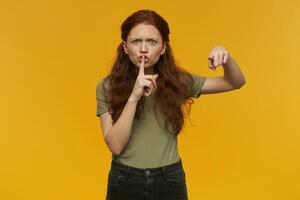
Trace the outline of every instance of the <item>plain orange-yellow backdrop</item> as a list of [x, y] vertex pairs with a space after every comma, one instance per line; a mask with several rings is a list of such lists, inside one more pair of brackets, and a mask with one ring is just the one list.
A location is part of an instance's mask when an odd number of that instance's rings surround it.
[[153, 9], [162, 15], [169, 23], [171, 29], [170, 40], [178, 64], [189, 71], [209, 77], [224, 75], [221, 66], [214, 72], [207, 67], [207, 57], [212, 48], [217, 45], [224, 46], [239, 64], [248, 82], [239, 90], [218, 94], [204, 95], [194, 101], [190, 118], [186, 122], [183, 132], [179, 137], [179, 148], [186, 173], [189, 198], [193, 200], [241, 200], [293, 200], [300, 199], [300, 167], [299, 88], [300, 4], [299, 0], [274, 1], [270, 0], [260, 1], [217, 0], [203, 1], [73, 1], [67, 0], [27, 1], [1, 0], [0, 5], [0, 84], [1, 88], [0, 165], [0, 200], [54, 200], [105, 199], [111, 155], [104, 142], [99, 120], [96, 116], [96, 83], [110, 71], [115, 55], [117, 46], [120, 42], [120, 25], [127, 16], [138, 9]]

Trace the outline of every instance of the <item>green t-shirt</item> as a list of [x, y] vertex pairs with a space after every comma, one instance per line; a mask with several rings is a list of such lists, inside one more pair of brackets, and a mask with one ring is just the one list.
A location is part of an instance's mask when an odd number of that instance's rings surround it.
[[[153, 94], [145, 98], [144, 106], [145, 118], [143, 119], [134, 119], [133, 123], [130, 137], [128, 142], [120, 155], [116, 155], [112, 154], [112, 159], [122, 164], [138, 168], [149, 168], [160, 167], [166, 165], [172, 164], [180, 160], [177, 143], [177, 136], [169, 133], [166, 129], [159, 124], [156, 119], [153, 106]], [[96, 91], [96, 95], [97, 105], [96, 116], [100, 117], [99, 116], [103, 113], [108, 111], [108, 104], [104, 100], [103, 79], [97, 84]], [[191, 91], [192, 97], [197, 98], [201, 95], [201, 89], [207, 77], [205, 77], [191, 73], [194, 81], [194, 84]]]

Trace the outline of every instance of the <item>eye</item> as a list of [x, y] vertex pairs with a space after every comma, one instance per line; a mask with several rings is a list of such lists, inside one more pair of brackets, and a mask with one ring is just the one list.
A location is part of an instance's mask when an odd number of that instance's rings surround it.
[[149, 40], [149, 44], [152, 45], [154, 45], [158, 42], [154, 40], [153, 40]]
[[133, 44], [137, 44], [140, 40], [134, 40], [130, 42]]

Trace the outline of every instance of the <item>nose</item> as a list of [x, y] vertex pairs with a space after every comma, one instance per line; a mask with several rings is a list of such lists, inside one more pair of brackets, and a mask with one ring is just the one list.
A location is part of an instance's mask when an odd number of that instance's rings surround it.
[[148, 48], [146, 44], [146, 42], [143, 42], [140, 47], [140, 53], [147, 53], [148, 52]]

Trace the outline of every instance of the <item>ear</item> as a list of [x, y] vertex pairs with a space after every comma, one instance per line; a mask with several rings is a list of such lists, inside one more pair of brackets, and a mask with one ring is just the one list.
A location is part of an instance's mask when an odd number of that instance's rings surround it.
[[163, 45], [161, 52], [161, 56], [162, 55], [165, 53], [166, 49], [166, 42], [164, 42]]
[[128, 54], [127, 45], [126, 47], [126, 42], [124, 40], [122, 43], [123, 48], [125, 53]]

